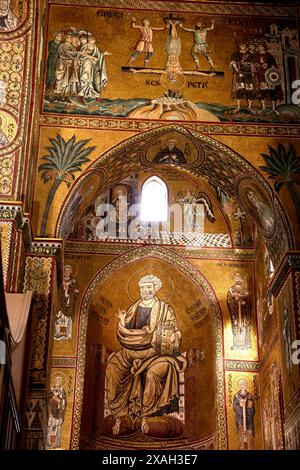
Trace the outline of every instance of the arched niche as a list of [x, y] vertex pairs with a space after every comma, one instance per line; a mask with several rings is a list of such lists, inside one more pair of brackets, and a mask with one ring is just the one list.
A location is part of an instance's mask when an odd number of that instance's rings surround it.
[[[82, 302], [78, 330], [78, 358], [76, 374], [76, 388], [74, 408], [71, 445], [73, 449], [84, 447], [97, 449], [126, 448], [159, 448], [163, 445], [173, 448], [188, 448], [191, 444], [196, 448], [204, 448], [206, 444], [222, 449], [227, 448], [224, 393], [223, 348], [223, 327], [221, 311], [213, 289], [203, 275], [183, 258], [168, 250], [156, 247], [143, 247], [131, 251], [117, 258], [104, 267], [94, 278], [87, 289]], [[139, 293], [137, 285], [139, 278], [148, 273], [157, 275], [162, 279], [163, 287], [157, 294], [158, 298], [167, 302], [174, 308], [178, 323], [182, 333], [182, 343], [181, 352], [185, 352], [188, 364], [184, 374], [184, 433], [176, 439], [148, 439], [139, 431], [130, 436], [114, 437], [107, 429], [105, 418], [107, 410], [105, 403], [105, 370], [108, 354], [121, 348], [116, 336], [116, 319], [113, 315], [118, 308], [128, 308], [138, 297]], [[103, 304], [107, 312], [103, 315]]]
[[[234, 230], [235, 227], [240, 227], [239, 221], [230, 220], [226, 215], [217, 198], [214, 188], [204, 179], [184, 172], [174, 167], [163, 168], [157, 167], [145, 169], [122, 180], [105, 191], [100, 187], [82, 213], [80, 209], [68, 212], [69, 223], [65, 226], [64, 236], [68, 239], [82, 241], [103, 241], [103, 235], [107, 235], [106, 241], [112, 240], [112, 236], [101, 229], [102, 220], [106, 218], [105, 212], [108, 207], [120, 215], [122, 209], [128, 210], [129, 215], [122, 227], [123, 233], [118, 233], [116, 229], [114, 234], [123, 240], [127, 238], [137, 240], [134, 236], [135, 222], [142, 225], [144, 232], [140, 231], [135, 234], [143, 239], [146, 234], [145, 228], [147, 224], [153, 225], [153, 233], [155, 229], [155, 222], [144, 222], [142, 215], [142, 194], [145, 182], [152, 178], [159, 178], [166, 187], [167, 197], [167, 217], [161, 225], [161, 232], [164, 236], [164, 243], [168, 245], [166, 235], [172, 243], [172, 233], [176, 237], [181, 237], [181, 242], [188, 241], [186, 232], [190, 231], [190, 241], [195, 243], [194, 234], [198, 239], [200, 246], [213, 246], [218, 242], [226, 247], [240, 246]], [[243, 219], [243, 230], [247, 247], [252, 246], [253, 242], [253, 227], [252, 220], [248, 217]], [[155, 202], [150, 192], [150, 207], [154, 209], [160, 204]], [[84, 180], [90, 183], [89, 187], [93, 188], [94, 175]], [[99, 212], [102, 203], [103, 211], [101, 216]], [[185, 232], [182, 233], [183, 225]], [[139, 211], [141, 217], [137, 216]]]
[[[79, 215], [85, 211], [89, 202], [101, 187], [101, 192], [106, 191], [130, 175], [155, 168], [172, 168], [180, 171], [184, 174], [203, 178], [220, 191], [224, 191], [231, 197], [238, 201], [242, 210], [248, 215], [266, 241], [273, 264], [277, 267], [285, 251], [294, 247], [294, 243], [285, 214], [276, 195], [268, 184], [254, 167], [234, 151], [213, 139], [179, 125], [172, 124], [139, 134], [124, 141], [108, 151], [90, 166], [88, 170], [81, 175], [71, 189], [62, 207], [56, 226], [56, 236], [64, 238], [73, 219], [74, 214]], [[179, 151], [173, 161], [167, 158], [163, 151], [168, 147], [170, 140], [174, 140]], [[255, 200], [250, 194], [256, 195]]]

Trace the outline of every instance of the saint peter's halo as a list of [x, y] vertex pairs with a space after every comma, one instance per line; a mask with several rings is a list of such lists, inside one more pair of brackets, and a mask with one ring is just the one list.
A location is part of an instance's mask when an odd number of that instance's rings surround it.
[[129, 298], [133, 301], [137, 301], [140, 296], [140, 291], [138, 283], [143, 276], [148, 275], [154, 275], [160, 278], [163, 284], [162, 288], [157, 291], [157, 295], [160, 300], [167, 302], [171, 297], [173, 293], [174, 289], [174, 284], [172, 280], [168, 274], [163, 270], [154, 266], [148, 268], [146, 267], [141, 268], [133, 273], [131, 277], [129, 278], [127, 286], [127, 293]]
[[240, 390], [239, 382], [240, 380], [244, 380], [246, 383], [247, 391], [251, 393], [252, 393], [253, 385], [249, 377], [248, 377], [240, 375], [238, 376], [236, 376], [233, 380], [233, 387], [236, 392]]

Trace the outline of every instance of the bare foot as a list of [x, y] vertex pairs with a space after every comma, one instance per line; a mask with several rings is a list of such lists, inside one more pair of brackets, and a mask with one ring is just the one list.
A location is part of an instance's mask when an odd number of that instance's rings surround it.
[[147, 434], [149, 432], [150, 428], [146, 418], [143, 418], [142, 420], [141, 427], [141, 431], [145, 434]]
[[112, 429], [112, 431], [114, 435], [118, 435], [120, 431], [121, 418], [120, 420], [120, 418], [116, 418], [115, 424], [114, 425]]
[[240, 108], [236, 108], [231, 112], [234, 114], [238, 113], [239, 111], [240, 113]]

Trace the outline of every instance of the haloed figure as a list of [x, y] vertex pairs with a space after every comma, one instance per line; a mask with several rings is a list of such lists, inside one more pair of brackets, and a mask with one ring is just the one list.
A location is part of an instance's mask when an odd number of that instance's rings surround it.
[[10, 6], [11, 1], [9, 0], [0, 0], [0, 32], [7, 32], [12, 31], [17, 28], [19, 24], [19, 20], [18, 19], [12, 12]]
[[66, 392], [62, 385], [62, 376], [56, 376], [54, 386], [50, 390], [48, 396], [48, 415], [47, 438], [47, 448], [57, 448], [61, 447], [61, 430], [64, 420], [67, 402]]
[[59, 300], [59, 304], [60, 308], [56, 315], [55, 326], [55, 331], [54, 338], [57, 340], [62, 340], [71, 339], [72, 335], [72, 325], [74, 317], [75, 305], [78, 294], [79, 293], [77, 281], [72, 276], [72, 268], [69, 264], [64, 267], [64, 273], [62, 287], [60, 291]]
[[234, 280], [234, 285], [228, 290], [227, 299], [227, 303], [231, 318], [232, 325], [233, 341], [232, 349], [247, 349], [251, 348], [251, 301], [250, 294], [244, 279], [240, 273], [236, 273]]
[[239, 450], [252, 450], [254, 447], [254, 418], [255, 412], [254, 403], [254, 399], [251, 393], [247, 389], [247, 384], [245, 380], [241, 379], [238, 383], [239, 387], [239, 391], [234, 395], [233, 403], [233, 407], [235, 415], [237, 431], [238, 435], [238, 444]]
[[254, 191], [250, 190], [247, 194], [247, 198], [248, 198], [251, 204], [255, 209], [257, 212], [262, 227], [265, 231], [269, 231], [273, 230], [274, 226], [274, 220], [273, 213], [270, 207], [264, 202], [260, 199], [260, 198]]
[[173, 308], [168, 304], [158, 298], [156, 294], [162, 288], [162, 281], [155, 275], [145, 275], [139, 280], [140, 298], [129, 307], [127, 311], [120, 309], [116, 315], [118, 319], [117, 332], [118, 339], [123, 348], [112, 354], [108, 360], [106, 371], [109, 407], [115, 421], [112, 431], [116, 435], [120, 433], [121, 420], [123, 416], [129, 416], [133, 424], [139, 419], [142, 433], [147, 434], [149, 430], [148, 417], [158, 416], [178, 412], [179, 386], [179, 373], [184, 371], [186, 364], [186, 360], [179, 352], [181, 340], [181, 335]]
[[184, 153], [176, 146], [177, 142], [176, 139], [170, 138], [167, 143], [167, 146], [161, 149], [156, 155], [153, 160], [153, 163], [173, 163], [178, 164], [187, 163], [185, 156], [184, 158]]

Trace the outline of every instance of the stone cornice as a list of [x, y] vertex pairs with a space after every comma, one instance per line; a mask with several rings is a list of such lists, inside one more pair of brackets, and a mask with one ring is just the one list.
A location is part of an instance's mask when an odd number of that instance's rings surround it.
[[273, 296], [277, 297], [279, 293], [281, 288], [289, 274], [291, 270], [295, 271], [300, 270], [300, 251], [290, 251], [285, 254], [276, 272], [270, 285], [271, 292]]
[[27, 254], [34, 254], [46, 256], [57, 256], [59, 260], [64, 240], [59, 239], [51, 239], [34, 238], [31, 227], [29, 214], [23, 213], [23, 203], [19, 201], [5, 201], [0, 203], [0, 220], [9, 221], [15, 223], [17, 229], [22, 231]]

